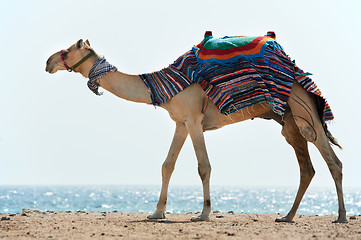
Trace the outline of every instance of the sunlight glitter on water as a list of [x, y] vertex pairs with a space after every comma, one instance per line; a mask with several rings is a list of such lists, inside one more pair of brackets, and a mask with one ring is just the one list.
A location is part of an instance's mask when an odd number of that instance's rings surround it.
[[[99, 212], [104, 211], [135, 212], [152, 212], [155, 210], [159, 195], [160, 186], [68, 186], [18, 187], [2, 186], [0, 189], [0, 212], [9, 212], [14, 213], [21, 212], [22, 208], [37, 208], [43, 211], [90, 211]], [[225, 212], [232, 211], [236, 213], [277, 213], [286, 214], [291, 207], [296, 193], [295, 189], [291, 190], [287, 188], [264, 188], [220, 187], [216, 186], [211, 189], [212, 203], [212, 210], [216, 211]], [[169, 189], [167, 211], [180, 213], [201, 211], [203, 204], [203, 195], [201, 187], [186, 187], [176, 186]], [[298, 214], [315, 214], [319, 215], [336, 214], [338, 205], [337, 198], [335, 191], [321, 188], [316, 190], [310, 189], [305, 195], [298, 210]], [[348, 215], [361, 215], [361, 190], [357, 189], [349, 189], [345, 188], [345, 202]]]

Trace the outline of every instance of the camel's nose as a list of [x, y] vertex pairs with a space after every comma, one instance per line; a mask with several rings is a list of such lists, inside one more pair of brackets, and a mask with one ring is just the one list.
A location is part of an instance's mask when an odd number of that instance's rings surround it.
[[45, 71], [48, 72], [49, 72], [50, 68], [49, 70], [49, 59], [46, 63]]
[[51, 57], [47, 60], [46, 65], [45, 71], [51, 73], [52, 68], [49, 66], [51, 66], [50, 62], [51, 64]]

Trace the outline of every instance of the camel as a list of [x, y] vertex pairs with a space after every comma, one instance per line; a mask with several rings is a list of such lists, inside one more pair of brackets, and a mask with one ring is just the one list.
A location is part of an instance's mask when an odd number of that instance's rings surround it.
[[[198, 172], [202, 182], [204, 199], [202, 211], [200, 215], [191, 219], [193, 221], [208, 221], [211, 210], [210, 185], [211, 166], [208, 156], [204, 136], [205, 131], [218, 129], [226, 125], [235, 123], [254, 118], [272, 119], [282, 125], [282, 134], [295, 151], [300, 170], [300, 181], [298, 190], [292, 207], [286, 216], [275, 220], [277, 222], [292, 222], [301, 201], [315, 173], [308, 151], [308, 142], [314, 143], [327, 164], [335, 183], [338, 199], [338, 217], [335, 223], [347, 223], [346, 211], [343, 198], [342, 179], [342, 164], [332, 149], [330, 142], [336, 144], [341, 148], [322, 122], [317, 109], [319, 104], [311, 93], [307, 92], [298, 82], [294, 81], [287, 104], [287, 108], [283, 116], [274, 113], [269, 105], [263, 101], [252, 106], [228, 115], [222, 114], [212, 101], [208, 101], [208, 97], [199, 84], [192, 84], [160, 106], [169, 112], [170, 117], [176, 124], [174, 135], [167, 157], [162, 165], [162, 184], [159, 199], [154, 213], [147, 218], [152, 219], [164, 219], [166, 206], [169, 181], [174, 170], [177, 158], [188, 135], [190, 136], [196, 155], [198, 163]], [[89, 72], [100, 56], [91, 48], [88, 40], [84, 41], [81, 39], [67, 49], [55, 53], [48, 58], [46, 65], [46, 71], [52, 74], [61, 70], [73, 71], [82, 74], [84, 78], [89, 78]], [[110, 71], [98, 80], [99, 86], [122, 99], [140, 103], [153, 104], [149, 90], [139, 75], [131, 75], [116, 71]]]

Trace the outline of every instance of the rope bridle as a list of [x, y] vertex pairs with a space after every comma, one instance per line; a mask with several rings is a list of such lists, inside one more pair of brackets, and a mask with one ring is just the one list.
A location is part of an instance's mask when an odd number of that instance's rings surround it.
[[73, 71], [84, 62], [92, 56], [96, 54], [95, 53], [92, 49], [89, 49], [90, 53], [88, 54], [75, 64], [71, 67], [70, 67], [66, 64], [65, 59], [63, 55], [63, 54], [65, 51], [66, 50], [61, 50], [60, 54], [60, 58], [63, 64], [68, 72], [72, 72]]

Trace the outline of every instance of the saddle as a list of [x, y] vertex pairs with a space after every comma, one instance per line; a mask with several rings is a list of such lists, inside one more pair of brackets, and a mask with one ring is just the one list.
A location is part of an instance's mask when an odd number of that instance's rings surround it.
[[195, 53], [199, 63], [209, 63], [213, 62], [221, 64], [229, 63], [233, 63], [241, 59], [251, 61], [257, 57], [263, 57], [266, 47], [273, 44], [276, 39], [276, 36], [274, 32], [268, 32], [267, 35], [255, 37], [256, 36], [235, 36], [231, 37], [227, 36], [220, 38], [214, 38], [211, 31], [207, 31], [202, 42], [192, 48]]

